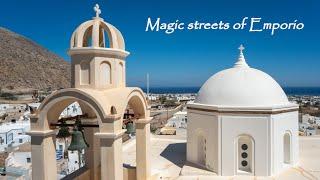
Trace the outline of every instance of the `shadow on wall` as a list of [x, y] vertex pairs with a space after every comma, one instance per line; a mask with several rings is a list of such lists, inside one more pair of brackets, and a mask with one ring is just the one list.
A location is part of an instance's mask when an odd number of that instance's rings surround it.
[[164, 157], [165, 158], [181, 168], [182, 168], [185, 163], [186, 159], [186, 143], [173, 143], [175, 144], [170, 144], [161, 152], [160, 156]]

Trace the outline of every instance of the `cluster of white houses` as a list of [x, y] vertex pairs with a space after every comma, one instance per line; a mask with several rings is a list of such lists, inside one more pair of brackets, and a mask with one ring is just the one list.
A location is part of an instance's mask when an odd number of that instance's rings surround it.
[[317, 135], [317, 129], [319, 129], [320, 127], [320, 117], [318, 117], [312, 116], [308, 114], [305, 114], [301, 115], [301, 122], [299, 122], [299, 130], [301, 135], [309, 136], [316, 135]]

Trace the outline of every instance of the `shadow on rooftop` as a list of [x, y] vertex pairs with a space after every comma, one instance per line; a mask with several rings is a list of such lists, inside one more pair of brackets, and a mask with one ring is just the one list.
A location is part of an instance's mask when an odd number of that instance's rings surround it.
[[164, 157], [165, 158], [181, 168], [182, 168], [185, 163], [186, 159], [186, 143], [173, 143], [175, 144], [170, 144], [161, 152], [160, 156]]

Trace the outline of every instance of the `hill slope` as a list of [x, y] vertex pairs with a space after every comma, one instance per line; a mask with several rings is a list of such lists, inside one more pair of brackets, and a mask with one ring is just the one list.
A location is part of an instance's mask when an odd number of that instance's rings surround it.
[[70, 64], [65, 61], [61, 58], [44, 48], [32, 41], [20, 35], [0, 27], [0, 88], [5, 89], [21, 90], [22, 89], [40, 89], [53, 88], [51, 89], [65, 88], [70, 86]]

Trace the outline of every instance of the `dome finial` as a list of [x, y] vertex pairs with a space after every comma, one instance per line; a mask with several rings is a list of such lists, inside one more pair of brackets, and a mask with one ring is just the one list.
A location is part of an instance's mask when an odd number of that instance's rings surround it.
[[238, 48], [240, 51], [239, 57], [237, 61], [234, 66], [235, 67], [249, 67], [248, 64], [247, 64], [243, 54], [243, 50], [245, 49], [243, 45], [241, 44], [239, 48]]
[[93, 8], [96, 14], [96, 16], [94, 17], [99, 18], [99, 16], [101, 13], [101, 11], [98, 4], [95, 4], [94, 8]]

